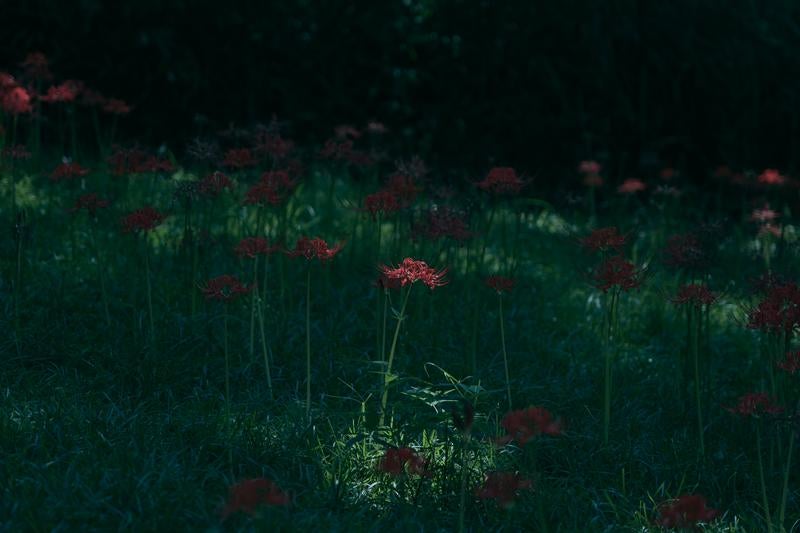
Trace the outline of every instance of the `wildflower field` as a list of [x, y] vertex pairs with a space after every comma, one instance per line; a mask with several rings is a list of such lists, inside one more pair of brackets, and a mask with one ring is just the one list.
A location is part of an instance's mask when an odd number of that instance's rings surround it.
[[569, 193], [552, 194], [533, 169], [487, 166], [454, 180], [389, 141], [396, 131], [382, 122], [335, 126], [319, 144], [293, 142], [291, 120], [208, 131], [177, 146], [148, 146], [125, 134], [125, 122], [138, 108], [52, 70], [45, 55], [34, 53], [0, 74], [0, 406], [0, 531], [444, 531], [635, 532], [673, 530], [782, 533], [800, 530], [800, 479], [797, 436], [800, 426], [800, 298], [797, 219], [800, 183], [783, 170], [710, 167], [701, 182], [671, 166], [636, 178], [606, 170], [606, 162], [589, 154], [558, 177]]

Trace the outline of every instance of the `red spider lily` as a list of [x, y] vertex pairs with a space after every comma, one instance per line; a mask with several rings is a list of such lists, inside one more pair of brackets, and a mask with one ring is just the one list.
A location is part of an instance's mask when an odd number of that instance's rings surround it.
[[621, 194], [627, 194], [629, 195], [644, 191], [647, 187], [645, 183], [641, 180], [636, 178], [628, 178], [617, 188], [617, 192]]
[[759, 223], [766, 223], [771, 222], [779, 218], [779, 214], [775, 211], [770, 208], [767, 203], [763, 208], [757, 208], [753, 210], [750, 216], [750, 220]]
[[217, 171], [204, 177], [198, 184], [198, 191], [203, 195], [209, 197], [215, 197], [220, 195], [225, 190], [234, 190], [234, 182], [222, 172]]
[[279, 488], [273, 481], [265, 478], [256, 478], [242, 481], [230, 487], [228, 501], [222, 512], [223, 520], [233, 513], [241, 511], [252, 515], [260, 505], [276, 506], [285, 506], [290, 504], [290, 496]]
[[132, 109], [126, 102], [120, 99], [111, 98], [106, 100], [102, 105], [102, 110], [107, 113], [118, 116], [125, 115], [129, 114]]
[[515, 440], [520, 446], [524, 446], [531, 440], [540, 435], [547, 435], [558, 436], [563, 434], [563, 425], [560, 419], [554, 420], [552, 415], [545, 407], [531, 406], [525, 409], [511, 411], [505, 415], [501, 423], [507, 434], [495, 440], [496, 444], [503, 445]]
[[280, 197], [285, 197], [292, 193], [297, 186], [297, 181], [291, 177], [292, 172], [296, 172], [297, 168], [293, 169], [266, 171], [260, 177], [260, 181], [275, 190]]
[[777, 169], [766, 169], [758, 176], [757, 181], [759, 184], [771, 186], [777, 186], [785, 184], [787, 182], [787, 178], [780, 173]]
[[579, 243], [586, 249], [593, 252], [605, 252], [611, 249], [620, 252], [627, 242], [627, 236], [619, 233], [617, 227], [606, 227], [604, 228], [599, 228], [593, 231], [587, 236], [579, 239]]
[[160, 172], [169, 173], [175, 170], [174, 166], [169, 159], [152, 156], [137, 148], [124, 149], [116, 145], [111, 155], [107, 160], [111, 168], [112, 175], [121, 176], [127, 174], [158, 173]]
[[46, 94], [41, 96], [40, 100], [47, 103], [66, 103], [75, 101], [83, 88], [83, 83], [75, 80], [67, 80], [61, 84], [48, 88]]
[[777, 362], [777, 366], [791, 375], [793, 375], [799, 371], [800, 371], [800, 350], [795, 352], [787, 352], [784, 360]]
[[427, 470], [428, 461], [419, 456], [415, 450], [407, 447], [403, 448], [390, 448], [386, 450], [384, 455], [378, 463], [377, 470], [396, 476], [398, 476], [408, 471], [408, 473], [429, 477], [433, 474]]
[[388, 177], [384, 191], [389, 191], [397, 197], [404, 208], [409, 207], [416, 199], [422, 188], [415, 183], [416, 180], [412, 174], [396, 173]]
[[53, 171], [50, 176], [51, 181], [58, 182], [56, 181], [66, 180], [87, 175], [90, 171], [76, 163], [65, 161], [58, 165]]
[[260, 237], [249, 237], [241, 240], [235, 248], [234, 251], [239, 257], [248, 257], [253, 259], [258, 255], [269, 255], [274, 253], [281, 248], [277, 245], [270, 245], [267, 239]]
[[800, 325], [800, 288], [794, 283], [787, 283], [774, 286], [768, 289], [766, 295], [757, 306], [749, 311], [747, 327], [751, 329], [758, 329], [769, 333], [784, 332], [791, 332]]
[[756, 393], [749, 393], [739, 397], [736, 406], [724, 408], [730, 412], [745, 417], [752, 417], [757, 418], [762, 415], [774, 415], [782, 412], [783, 408], [773, 403], [767, 393], [761, 392]]
[[174, 171], [175, 167], [169, 159], [165, 158], [161, 158], [154, 156], [149, 156], [131, 169], [131, 173], [170, 173]]
[[509, 508], [513, 506], [519, 491], [523, 489], [532, 489], [532, 484], [531, 480], [522, 478], [518, 473], [506, 472], [490, 472], [485, 475], [483, 484], [475, 490], [475, 496], [480, 499], [494, 499], [498, 505], [504, 508]]
[[226, 302], [230, 301], [241, 295], [251, 292], [253, 286], [247, 286], [241, 283], [235, 276], [229, 275], [223, 275], [210, 279], [201, 290], [207, 299], [211, 299]]
[[659, 517], [655, 520], [655, 524], [662, 527], [670, 529], [683, 529], [694, 528], [700, 522], [708, 523], [714, 520], [719, 514], [718, 510], [707, 507], [706, 500], [702, 495], [681, 495], [676, 499], [665, 503], [658, 507]]
[[161, 213], [152, 207], [147, 206], [134, 211], [123, 217], [122, 221], [123, 231], [127, 233], [132, 232], [147, 232], [151, 231], [160, 225], [168, 216]]
[[49, 70], [49, 63], [47, 57], [42, 52], [33, 52], [28, 54], [25, 59], [21, 64], [25, 71], [25, 76], [32, 79], [45, 81], [51, 79], [52, 75]]
[[15, 145], [4, 148], [2, 152], [3, 157], [4, 157], [16, 160], [29, 160], [32, 156], [31, 152], [23, 145]]
[[688, 284], [679, 288], [678, 293], [671, 301], [677, 305], [690, 304], [698, 307], [704, 305], [710, 305], [718, 299], [718, 295], [710, 291], [706, 286], [699, 284]]
[[260, 206], [270, 205], [277, 206], [282, 202], [282, 198], [275, 188], [263, 182], [258, 182], [246, 191], [244, 199], [242, 203], [245, 205], [262, 205]]
[[13, 115], [27, 114], [32, 112], [31, 97], [28, 91], [22, 87], [17, 86], [10, 89], [3, 93], [0, 103], [4, 111]]
[[304, 236], [299, 238], [294, 249], [287, 252], [291, 257], [297, 257], [301, 256], [309, 260], [317, 259], [322, 262], [329, 261], [343, 248], [343, 244], [339, 243], [331, 248], [322, 238], [309, 238]]
[[288, 156], [290, 152], [294, 149], [294, 143], [290, 140], [286, 140], [275, 134], [262, 132], [257, 136], [255, 149], [257, 153], [270, 155], [273, 159], [282, 159]]
[[617, 287], [626, 291], [637, 288], [642, 284], [642, 271], [637, 269], [633, 264], [621, 256], [611, 256], [601, 263], [594, 274], [594, 278], [595, 286], [604, 292], [606, 292], [613, 287]]
[[516, 284], [516, 280], [498, 275], [494, 275], [489, 277], [485, 280], [485, 284], [490, 288], [494, 290], [499, 294], [510, 292], [513, 290]]
[[699, 238], [693, 234], [677, 234], [669, 237], [665, 248], [663, 252], [663, 261], [665, 265], [676, 268], [685, 268], [691, 270], [697, 269], [707, 264], [708, 260], [708, 253]]
[[516, 194], [522, 189], [525, 184], [519, 177], [514, 169], [509, 167], [496, 167], [491, 169], [486, 177], [481, 181], [476, 184], [478, 188], [496, 195]]
[[401, 264], [395, 268], [385, 265], [380, 266], [380, 270], [388, 279], [395, 280], [400, 280], [401, 287], [421, 281], [432, 290], [437, 287], [446, 285], [448, 283], [444, 279], [448, 269], [437, 271], [422, 260], [417, 260], [410, 258], [405, 258]]
[[597, 161], [591, 160], [586, 160], [580, 162], [578, 166], [578, 172], [585, 175], [596, 175], [600, 173], [602, 167]]
[[378, 214], [389, 214], [397, 212], [401, 209], [400, 201], [397, 195], [391, 190], [382, 190], [375, 193], [365, 196], [363, 211], [369, 212], [373, 220], [376, 220]]
[[415, 225], [412, 230], [412, 235], [415, 237], [420, 236], [429, 240], [435, 241], [441, 238], [449, 238], [459, 242], [465, 241], [473, 237], [473, 233], [469, 230], [468, 225], [461, 214], [449, 207], [438, 207], [427, 211], [425, 220]]
[[239, 169], [256, 166], [258, 162], [252, 152], [249, 148], [235, 148], [227, 151], [224, 156], [222, 164], [227, 167]]
[[109, 202], [95, 193], [88, 193], [78, 197], [73, 207], [68, 212], [75, 213], [81, 210], [86, 210], [91, 216], [95, 216], [98, 210], [106, 208], [109, 206]]

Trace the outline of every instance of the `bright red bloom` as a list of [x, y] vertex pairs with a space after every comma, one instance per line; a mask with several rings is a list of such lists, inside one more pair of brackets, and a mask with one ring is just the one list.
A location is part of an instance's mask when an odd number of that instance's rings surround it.
[[104, 112], [114, 115], [126, 115], [130, 113], [132, 109], [127, 103], [120, 99], [110, 98], [105, 101], [102, 105], [102, 108]]
[[87, 175], [90, 171], [76, 163], [65, 161], [58, 165], [51, 174], [50, 177], [51, 181], [57, 181], [66, 180]]
[[227, 151], [224, 156], [223, 166], [239, 169], [256, 166], [258, 162], [249, 148], [235, 148]]
[[724, 408], [730, 412], [745, 417], [753, 417], [757, 418], [762, 415], [774, 415], [782, 412], [783, 408], [773, 403], [766, 393], [761, 392], [757, 393], [749, 393], [744, 395], [739, 398], [736, 406]]
[[285, 506], [290, 504], [290, 496], [279, 488], [273, 481], [263, 478], [256, 478], [242, 481], [230, 487], [228, 501], [222, 512], [223, 520], [233, 513], [241, 511], [252, 515], [260, 505], [278, 506]]
[[758, 183], [765, 185], [772, 186], [777, 186], [785, 184], [788, 179], [780, 173], [777, 169], [765, 169], [757, 178]]
[[447, 206], [433, 208], [427, 211], [425, 220], [415, 225], [412, 229], [412, 237], [421, 236], [426, 239], [434, 241], [442, 238], [449, 238], [459, 242], [465, 241], [473, 237], [473, 233], [469, 229], [468, 225], [462, 214]]
[[522, 478], [518, 473], [506, 472], [490, 472], [485, 475], [483, 485], [475, 489], [475, 496], [480, 499], [494, 499], [498, 505], [504, 508], [508, 508], [512, 507], [519, 491], [523, 489], [532, 489], [532, 484], [531, 480]]
[[623, 194], [632, 194], [646, 190], [647, 186], [642, 180], [635, 178], [629, 178], [624, 181], [617, 189], [618, 193]]
[[225, 190], [234, 190], [234, 183], [222, 172], [217, 171], [204, 177], [198, 184], [198, 191], [203, 195], [210, 197], [215, 197], [221, 194]]
[[681, 495], [676, 499], [662, 504], [659, 508], [659, 518], [655, 519], [655, 524], [662, 527], [671, 529], [676, 528], [682, 529], [693, 528], [700, 522], [707, 523], [713, 521], [719, 514], [718, 510], [706, 507], [706, 500], [702, 495]]
[[626, 291], [632, 289], [638, 288], [642, 282], [642, 272], [636, 268], [633, 264], [621, 256], [611, 256], [601, 263], [595, 272], [594, 276], [595, 286], [604, 292], [608, 291], [611, 287], [617, 287]]
[[95, 193], [88, 193], [78, 197], [73, 207], [68, 211], [74, 213], [85, 209], [91, 216], [95, 216], [98, 209], [108, 208], [109, 202]]
[[560, 419], [553, 419], [553, 415], [543, 407], [531, 406], [525, 409], [511, 411], [505, 415], [501, 423], [507, 434], [494, 442], [503, 445], [515, 440], [522, 447], [540, 434], [558, 436], [563, 434], [563, 425]]
[[343, 244], [339, 243], [331, 248], [322, 238], [316, 238], [300, 237], [297, 242], [295, 249], [287, 252], [292, 257], [304, 257], [308, 260], [317, 259], [322, 262], [329, 261], [343, 248]]
[[31, 97], [28, 91], [22, 87], [17, 86], [10, 89], [2, 94], [2, 99], [0, 102], [4, 111], [13, 115], [27, 114], [32, 112]]
[[486, 177], [481, 181], [477, 183], [477, 187], [485, 191], [498, 195], [515, 194], [519, 192], [525, 184], [519, 177], [514, 169], [510, 167], [496, 167], [491, 169]]
[[123, 217], [122, 221], [123, 231], [127, 233], [130, 232], [147, 232], [154, 229], [158, 226], [166, 219], [167, 215], [161, 213], [152, 207], [146, 205], [146, 207], [136, 210]]
[[75, 80], [67, 80], [61, 84], [48, 88], [46, 94], [40, 97], [41, 102], [54, 103], [71, 102], [75, 101], [77, 97], [83, 88], [83, 83]]
[[485, 284], [490, 288], [494, 290], [499, 294], [510, 292], [513, 290], [517, 282], [513, 279], [501, 276], [494, 275], [489, 277], [485, 280]]
[[787, 352], [784, 360], [777, 363], [777, 366], [788, 373], [792, 375], [800, 371], [800, 350], [795, 352]]
[[627, 242], [627, 236], [619, 233], [617, 227], [607, 227], [603, 228], [599, 228], [593, 231], [587, 236], [579, 239], [580, 244], [589, 251], [596, 252], [600, 251], [605, 252], [611, 249], [620, 252]]
[[407, 447], [403, 448], [388, 448], [379, 462], [377, 466], [378, 470], [395, 476], [399, 476], [407, 471], [411, 474], [415, 474], [428, 477], [432, 475], [427, 469], [427, 461], [418, 455], [415, 450]]
[[378, 214], [390, 214], [398, 211], [402, 208], [398, 197], [392, 190], [382, 190], [365, 197], [363, 211], [369, 212], [374, 221]]
[[279, 250], [281, 248], [277, 245], [271, 245], [267, 239], [260, 237], [249, 237], [241, 240], [235, 248], [234, 251], [238, 256], [243, 257], [255, 258], [258, 255], [269, 255]]
[[718, 299], [718, 295], [710, 291], [706, 286], [699, 284], [688, 284], [679, 288], [678, 294], [671, 301], [677, 305], [688, 304], [698, 307], [705, 305], [710, 305]]
[[228, 302], [234, 299], [241, 295], [249, 293], [253, 288], [253, 286], [247, 286], [241, 283], [235, 276], [229, 275], [222, 275], [217, 277], [210, 279], [201, 290], [207, 299], [211, 299]]
[[751, 329], [759, 329], [765, 332], [790, 332], [800, 326], [800, 287], [794, 283], [787, 283], [773, 286], [768, 288], [766, 295], [757, 306], [749, 311], [747, 327]]
[[396, 280], [400, 280], [401, 286], [405, 286], [421, 281], [431, 289], [441, 286], [446, 285], [444, 278], [447, 272], [447, 268], [437, 271], [422, 260], [417, 260], [410, 258], [405, 258], [401, 264], [395, 268], [385, 265], [380, 266], [380, 271], [389, 279]]

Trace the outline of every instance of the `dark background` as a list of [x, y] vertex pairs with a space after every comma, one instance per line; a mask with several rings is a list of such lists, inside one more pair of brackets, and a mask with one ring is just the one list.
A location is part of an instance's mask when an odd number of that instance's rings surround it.
[[800, 87], [800, 2], [783, 0], [745, 1], [719, 0], [626, 1], [436, 0], [279, 1], [245, 2], [140, 0], [129, 4], [94, 0], [0, 0], [0, 68], [13, 71], [29, 50], [45, 52], [57, 77], [82, 79], [104, 93], [125, 99], [137, 108], [123, 126], [127, 134], [150, 143], [165, 142], [179, 148], [198, 132], [268, 121], [273, 114], [289, 123], [289, 135], [302, 144], [322, 142], [340, 122], [361, 126], [373, 118], [387, 124], [398, 151], [419, 153], [434, 163], [472, 170], [498, 164], [517, 166], [532, 173], [575, 166], [580, 159], [599, 158], [616, 177], [653, 172], [662, 165], [673, 165], [700, 176], [721, 162], [757, 170], [768, 166], [790, 171], [798, 164], [798, 91]]

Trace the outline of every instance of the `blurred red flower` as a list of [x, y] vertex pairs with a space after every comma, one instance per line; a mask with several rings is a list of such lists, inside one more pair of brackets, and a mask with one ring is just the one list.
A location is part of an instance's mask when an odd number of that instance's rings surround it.
[[757, 181], [759, 184], [771, 186], [777, 186], [785, 184], [788, 179], [780, 173], [777, 169], [766, 169], [758, 176]]
[[498, 505], [504, 508], [508, 508], [512, 507], [519, 491], [523, 489], [532, 489], [532, 484], [531, 480], [522, 478], [518, 473], [506, 472], [490, 472], [486, 474], [482, 485], [475, 490], [475, 496], [480, 499], [494, 499]]
[[588, 236], [579, 239], [579, 243], [586, 249], [593, 252], [605, 252], [611, 249], [620, 252], [627, 242], [627, 236], [619, 233], [617, 227], [606, 227], [593, 230]]
[[422, 281], [427, 286], [431, 289], [448, 284], [444, 279], [448, 269], [437, 271], [422, 260], [417, 260], [410, 258], [405, 258], [401, 264], [394, 268], [387, 265], [381, 265], [380, 270], [388, 279], [399, 280], [402, 286], [410, 285], [418, 281]]
[[49, 70], [49, 62], [45, 54], [38, 52], [28, 53], [21, 65], [24, 69], [26, 77], [36, 80], [46, 81], [51, 79], [52, 75]]
[[608, 291], [611, 287], [617, 287], [626, 291], [632, 289], [638, 288], [642, 282], [642, 272], [636, 268], [633, 264], [621, 256], [611, 256], [601, 263], [594, 274], [595, 286], [604, 292]]
[[235, 248], [234, 251], [239, 257], [245, 257], [254, 258], [258, 255], [269, 255], [279, 250], [281, 248], [277, 245], [270, 245], [267, 239], [260, 237], [249, 237], [241, 240]]
[[95, 193], [88, 193], [78, 197], [73, 207], [69, 210], [72, 214], [81, 210], [85, 210], [92, 216], [96, 215], [97, 210], [109, 207], [109, 202]]
[[235, 276], [229, 275], [222, 275], [217, 277], [210, 279], [201, 290], [207, 299], [211, 299], [226, 302], [234, 299], [241, 295], [249, 293], [253, 288], [253, 286], [247, 286], [241, 283]]
[[426, 239], [433, 241], [443, 238], [448, 238], [460, 242], [465, 241], [473, 237], [473, 233], [469, 229], [468, 224], [463, 215], [454, 209], [446, 206], [438, 207], [438, 206], [428, 210], [425, 214], [425, 219], [414, 225], [412, 229], [412, 238], [416, 238], [420, 236]]
[[224, 173], [217, 171], [208, 175], [201, 179], [198, 185], [198, 191], [203, 195], [209, 197], [215, 197], [222, 193], [225, 190], [234, 190], [234, 184], [231, 179], [227, 177]]
[[678, 528], [682, 529], [693, 528], [700, 522], [708, 523], [714, 520], [718, 516], [719, 510], [708, 508], [705, 498], [700, 495], [681, 495], [676, 499], [663, 504], [659, 508], [659, 517], [655, 520], [655, 524], [662, 527], [672, 529]]
[[757, 329], [767, 332], [791, 332], [800, 325], [800, 287], [794, 283], [785, 283], [768, 287], [765, 297], [759, 302], [757, 306], [749, 311], [747, 327], [751, 329]]
[[153, 230], [158, 226], [166, 219], [167, 215], [161, 213], [152, 207], [147, 206], [134, 211], [123, 217], [122, 221], [123, 231], [127, 233], [130, 232], [147, 232]]
[[560, 419], [554, 419], [552, 413], [543, 407], [531, 406], [525, 409], [511, 411], [505, 415], [501, 423], [507, 434], [494, 441], [501, 446], [515, 440], [522, 447], [540, 434], [556, 436], [563, 434], [563, 425]]
[[663, 252], [663, 261], [665, 265], [675, 268], [683, 268], [691, 270], [701, 268], [707, 264], [709, 257], [705, 247], [699, 238], [693, 234], [690, 233], [686, 234], [678, 234], [669, 237], [665, 248]]
[[57, 181], [66, 180], [87, 175], [90, 171], [76, 163], [68, 161], [64, 161], [54, 169], [50, 176], [51, 181]]
[[120, 99], [111, 98], [104, 101], [102, 105], [102, 108], [104, 112], [114, 115], [126, 115], [130, 113], [132, 109], [127, 103]]
[[366, 196], [364, 202], [364, 206], [362, 210], [369, 213], [373, 220], [376, 220], [378, 214], [384, 215], [394, 213], [400, 210], [401, 206], [398, 196], [392, 190], [381, 190], [377, 192]]
[[378, 470], [395, 476], [399, 476], [407, 471], [411, 474], [415, 474], [428, 477], [432, 475], [427, 469], [427, 461], [418, 455], [416, 451], [407, 447], [402, 448], [390, 448], [386, 450], [384, 455], [379, 462], [377, 466]]
[[510, 292], [514, 289], [516, 282], [514, 279], [496, 275], [494, 275], [489, 277], [485, 280], [485, 284], [490, 288], [494, 290], [499, 294]]
[[698, 307], [704, 305], [709, 305], [713, 303], [718, 299], [718, 295], [712, 292], [705, 286], [701, 284], [688, 284], [679, 288], [677, 295], [671, 301], [677, 305], [690, 304]]
[[617, 188], [617, 192], [621, 194], [633, 194], [644, 191], [647, 187], [645, 183], [641, 180], [636, 178], [628, 178]]
[[317, 259], [322, 262], [329, 261], [343, 248], [343, 244], [339, 243], [331, 248], [322, 238], [309, 238], [304, 236], [299, 238], [294, 249], [287, 252], [291, 257], [303, 257], [309, 260]]
[[40, 100], [47, 103], [63, 103], [74, 102], [84, 87], [83, 82], [75, 80], [68, 80], [56, 86], [49, 87], [45, 95], [40, 96]]
[[496, 167], [491, 169], [486, 177], [481, 181], [476, 184], [478, 188], [496, 195], [516, 194], [521, 191], [525, 184], [519, 177], [514, 169], [510, 167]]
[[1, 102], [3, 110], [10, 114], [14, 115], [27, 114], [32, 112], [31, 97], [28, 91], [22, 87], [16, 86], [5, 91], [2, 95], [2, 100]]
[[249, 148], [236, 148], [226, 151], [222, 164], [227, 167], [239, 169], [256, 166], [258, 162]]
[[782, 412], [783, 408], [773, 403], [767, 394], [762, 392], [756, 393], [749, 393], [742, 396], [738, 399], [736, 406], [724, 408], [730, 412], [745, 417], [753, 417], [757, 418], [762, 415], [774, 415]]
[[223, 520], [233, 513], [244, 512], [252, 515], [260, 505], [276, 506], [285, 506], [290, 504], [290, 496], [279, 488], [273, 481], [265, 478], [256, 478], [242, 481], [230, 487], [227, 504], [222, 512]]
[[783, 361], [777, 362], [777, 366], [788, 373], [792, 375], [800, 371], [800, 351], [796, 351], [794, 352], [787, 352]]

